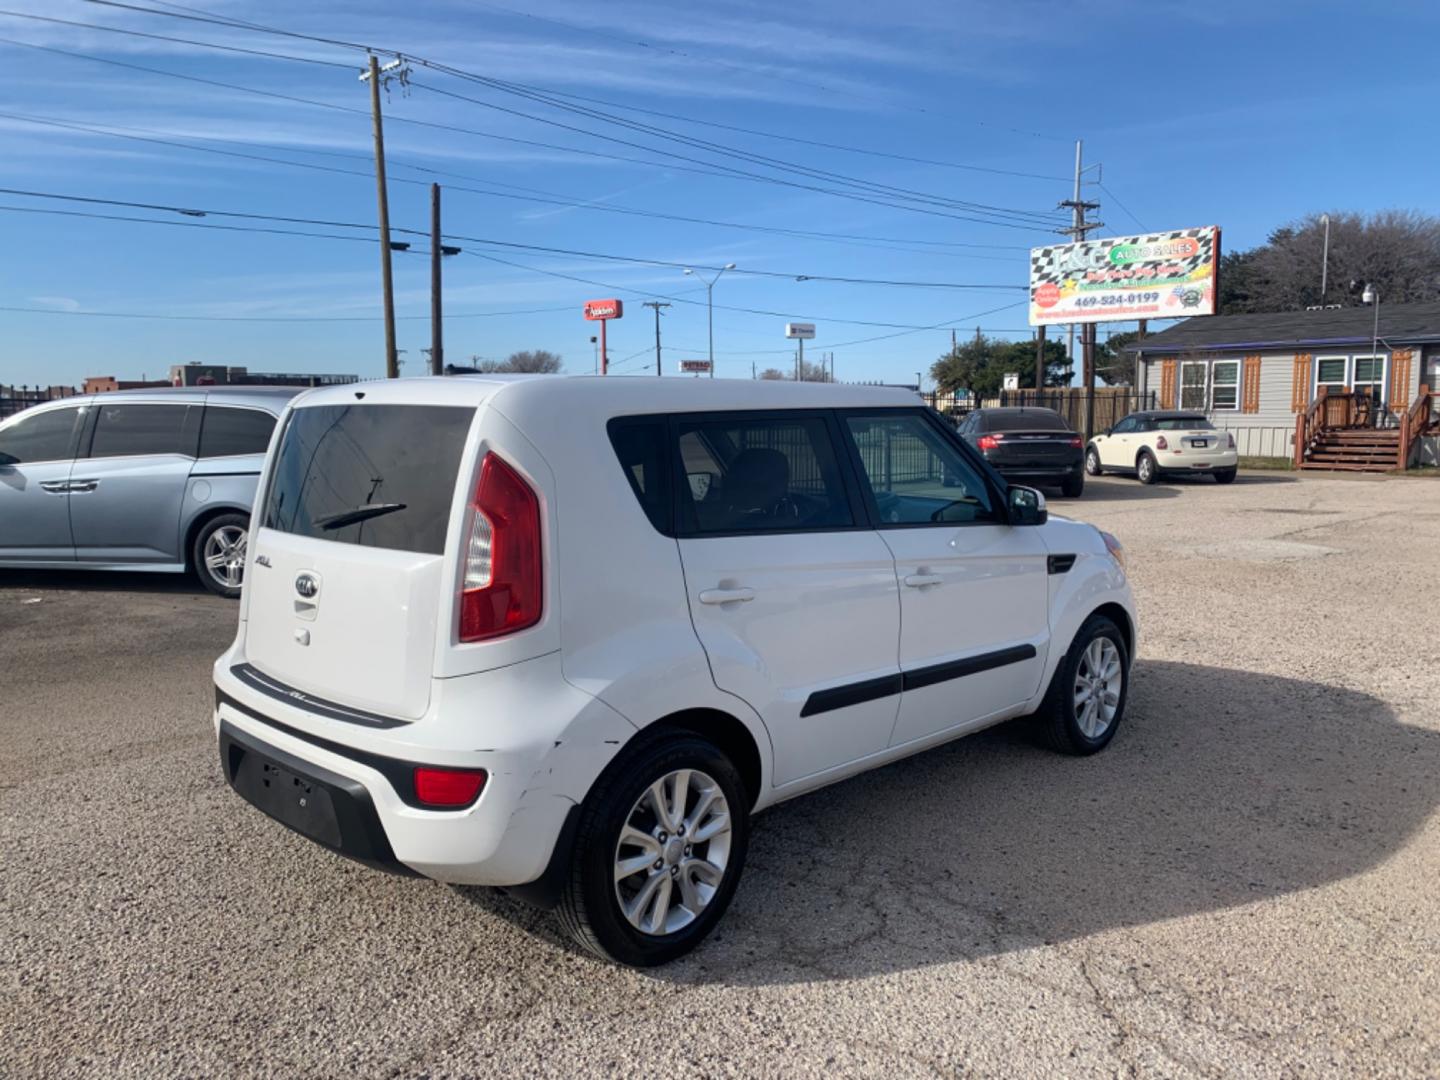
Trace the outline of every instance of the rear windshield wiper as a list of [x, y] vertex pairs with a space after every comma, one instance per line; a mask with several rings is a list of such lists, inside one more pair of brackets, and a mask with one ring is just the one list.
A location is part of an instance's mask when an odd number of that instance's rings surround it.
[[330, 531], [396, 511], [406, 509], [406, 503], [370, 503], [315, 519], [312, 524], [324, 530]]

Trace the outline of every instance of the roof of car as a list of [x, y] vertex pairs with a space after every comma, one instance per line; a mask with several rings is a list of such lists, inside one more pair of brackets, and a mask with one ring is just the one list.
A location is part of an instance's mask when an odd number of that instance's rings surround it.
[[714, 409], [743, 410], [810, 408], [919, 406], [922, 402], [914, 389], [829, 383], [686, 377], [563, 375], [461, 375], [384, 380], [312, 389], [295, 402], [297, 407], [355, 402], [478, 405], [491, 401], [508, 412], [534, 407], [591, 410], [613, 415], [702, 411]]

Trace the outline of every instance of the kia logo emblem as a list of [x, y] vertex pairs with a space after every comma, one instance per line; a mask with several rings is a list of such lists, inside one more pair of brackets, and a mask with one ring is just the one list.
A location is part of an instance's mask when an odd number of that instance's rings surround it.
[[295, 581], [295, 587], [298, 594], [303, 598], [309, 599], [315, 597], [319, 590], [319, 582], [315, 577], [309, 574], [300, 574]]

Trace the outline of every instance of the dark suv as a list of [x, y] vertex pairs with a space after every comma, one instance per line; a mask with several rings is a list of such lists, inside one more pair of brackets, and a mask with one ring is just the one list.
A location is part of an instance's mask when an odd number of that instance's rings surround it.
[[1038, 407], [981, 408], [969, 414], [958, 426], [959, 433], [979, 451], [1006, 479], [1033, 485], [1059, 486], [1066, 497], [1080, 497], [1085, 481], [1083, 440], [1055, 410]]

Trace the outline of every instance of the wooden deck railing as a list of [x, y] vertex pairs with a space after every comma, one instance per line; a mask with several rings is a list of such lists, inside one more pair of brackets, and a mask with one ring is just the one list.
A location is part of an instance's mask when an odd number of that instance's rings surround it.
[[1400, 419], [1396, 466], [1401, 470], [1409, 468], [1412, 450], [1418, 449], [1421, 437], [1431, 425], [1431, 417], [1434, 400], [1430, 386], [1422, 384], [1416, 399]]

